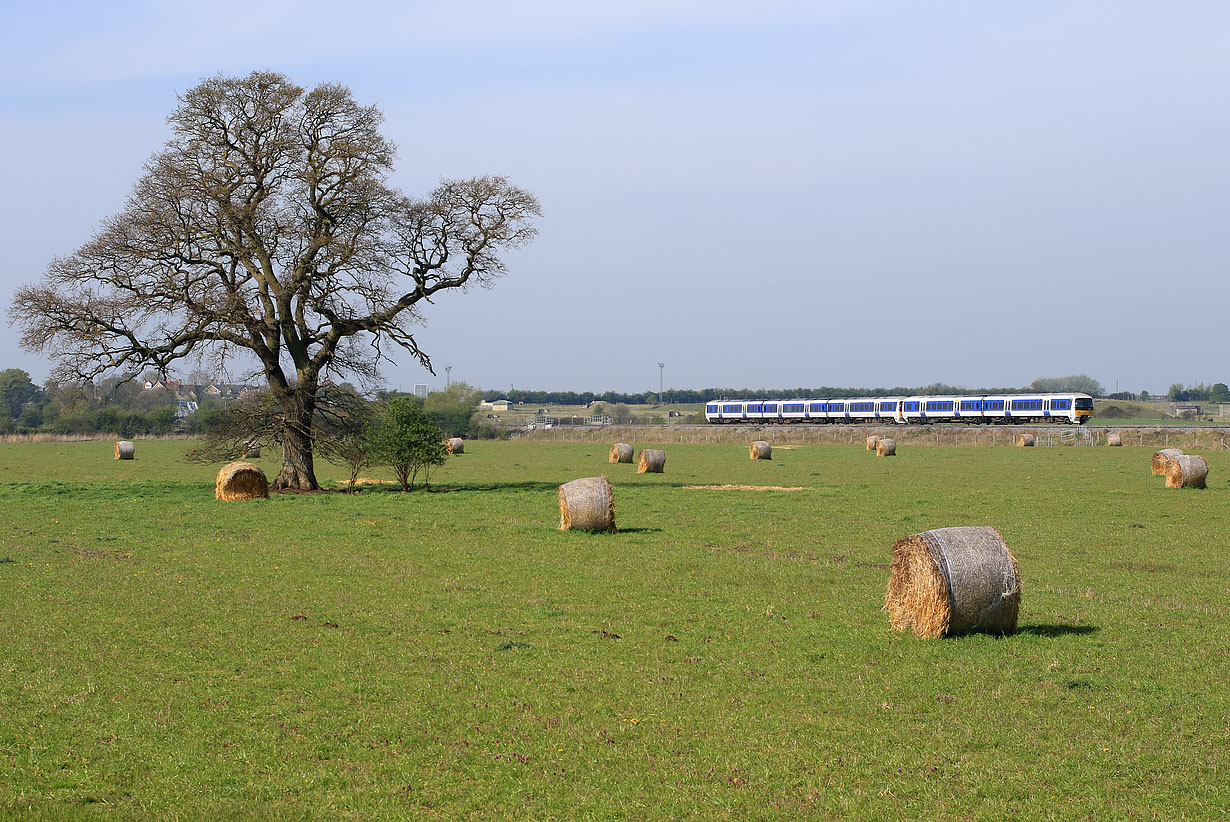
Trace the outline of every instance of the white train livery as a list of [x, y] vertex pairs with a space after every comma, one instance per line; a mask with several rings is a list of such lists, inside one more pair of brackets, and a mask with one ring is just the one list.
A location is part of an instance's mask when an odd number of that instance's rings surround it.
[[788, 399], [784, 400], [719, 400], [706, 403], [705, 418], [709, 423], [871, 423], [924, 424], [944, 421], [977, 424], [1018, 424], [1041, 423], [1086, 424], [1093, 413], [1093, 399], [1084, 393], [1041, 393], [1037, 394]]

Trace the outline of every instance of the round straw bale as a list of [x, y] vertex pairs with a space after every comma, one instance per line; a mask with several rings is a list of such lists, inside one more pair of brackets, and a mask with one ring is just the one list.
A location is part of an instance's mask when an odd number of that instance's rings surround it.
[[634, 448], [631, 444], [623, 443], [617, 443], [611, 446], [609, 454], [609, 463], [633, 463]]
[[265, 474], [258, 466], [248, 462], [237, 461], [228, 464], [221, 469], [216, 480], [216, 498], [225, 501], [233, 501], [257, 499], [267, 499], [269, 495], [268, 484]]
[[664, 451], [652, 449], [642, 449], [639, 455], [637, 473], [644, 473], [648, 472], [657, 473], [662, 473], [664, 469], [665, 459]]
[[260, 458], [261, 454], [261, 443], [256, 441], [249, 441], [243, 446], [239, 459]]
[[1017, 447], [1031, 447], [1035, 446], [1035, 438], [1034, 434], [1024, 433], [1017, 434], [1016, 443]]
[[912, 629], [917, 637], [930, 638], [976, 632], [1007, 634], [1016, 630], [1021, 591], [1021, 583], [1016, 561], [1001, 535], [993, 527], [967, 526], [936, 529], [907, 537], [893, 546], [892, 567], [885, 603], [893, 630]]
[[870, 451], [875, 450], [880, 439], [879, 435], [873, 435], [867, 437], [865, 441], [866, 445], [866, 450]]
[[1166, 448], [1155, 452], [1152, 458], [1152, 475], [1165, 475], [1165, 464], [1167, 459], [1181, 455], [1183, 453], [1180, 449]]
[[895, 448], [896, 448], [895, 440], [888, 438], [882, 438], [877, 442], [876, 449], [877, 456], [896, 456]]
[[1107, 446], [1122, 446], [1122, 441], [1120, 433], [1116, 432], [1111, 432], [1107, 434]]
[[1166, 460], [1164, 467], [1164, 471], [1166, 478], [1166, 487], [1173, 488], [1191, 487], [1196, 488], [1206, 488], [1206, 482], [1208, 470], [1206, 461], [1201, 457], [1194, 455], [1179, 454]]
[[464, 453], [464, 441], [460, 438], [449, 438], [446, 444], [447, 452], [450, 454], [460, 454]]
[[129, 441], [116, 441], [114, 448], [114, 459], [119, 460], [131, 460], [135, 459], [135, 447], [133, 442]]
[[595, 531], [615, 531], [613, 492], [610, 484], [606, 477], [592, 477], [574, 480], [561, 485], [558, 492], [561, 519], [560, 530], [577, 529]]
[[771, 456], [772, 448], [770, 443], [766, 441], [756, 441], [751, 443], [750, 448], [750, 459], [755, 460], [772, 460]]

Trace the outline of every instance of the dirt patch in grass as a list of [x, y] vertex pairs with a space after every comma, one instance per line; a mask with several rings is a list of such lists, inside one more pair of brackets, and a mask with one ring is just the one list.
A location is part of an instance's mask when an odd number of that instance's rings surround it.
[[803, 487], [764, 486], [744, 485], [688, 485], [683, 488], [690, 490], [730, 490], [753, 491], [796, 491], [807, 490]]
[[133, 557], [133, 552], [120, 549], [111, 549], [89, 548], [79, 546], [67, 545], [60, 548], [82, 558], [108, 559], [119, 561], [135, 561]]

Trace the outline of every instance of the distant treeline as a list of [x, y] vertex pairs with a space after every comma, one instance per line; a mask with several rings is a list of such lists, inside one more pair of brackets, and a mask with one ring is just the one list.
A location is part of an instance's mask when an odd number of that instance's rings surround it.
[[1074, 391], [1100, 397], [1104, 392], [1099, 382], [1085, 375], [1075, 375], [1070, 377], [1040, 379], [1025, 387], [967, 387], [936, 383], [920, 387], [840, 387], [830, 386], [786, 388], [782, 389], [744, 388], [671, 389], [663, 391], [660, 399], [657, 393], [581, 392], [515, 390], [511, 392], [485, 391], [482, 396], [486, 400], [505, 398], [517, 403], [540, 405], [587, 405], [596, 401], [611, 404], [702, 403], [720, 399], [862, 397], [962, 394], [1006, 394], [1028, 392], [1055, 392]]

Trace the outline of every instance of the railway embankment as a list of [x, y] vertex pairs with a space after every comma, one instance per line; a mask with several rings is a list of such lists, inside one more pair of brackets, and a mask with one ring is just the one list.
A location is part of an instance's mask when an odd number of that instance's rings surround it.
[[890, 432], [896, 443], [939, 446], [1014, 446], [1019, 433], [1034, 434], [1036, 447], [1106, 447], [1108, 433], [1118, 433], [1123, 446], [1216, 450], [1230, 449], [1230, 426], [1195, 426], [1189, 427], [1134, 425], [1113, 426], [1091, 425], [970, 425], [948, 424], [922, 425], [829, 425], [725, 424], [721, 425], [669, 425], [563, 426], [518, 432], [513, 437], [546, 441], [609, 442], [747, 443], [760, 439], [777, 444], [863, 444], [868, 436]]

